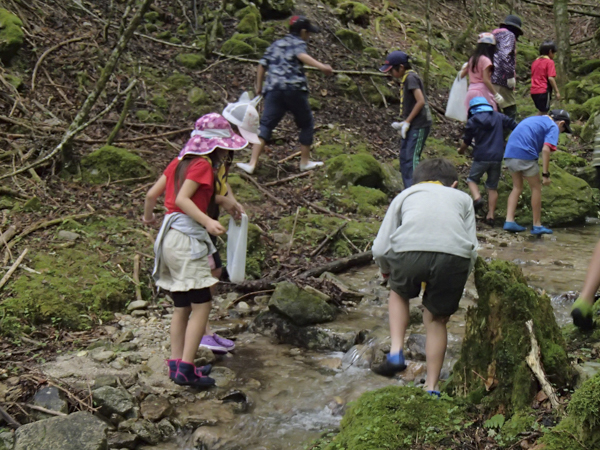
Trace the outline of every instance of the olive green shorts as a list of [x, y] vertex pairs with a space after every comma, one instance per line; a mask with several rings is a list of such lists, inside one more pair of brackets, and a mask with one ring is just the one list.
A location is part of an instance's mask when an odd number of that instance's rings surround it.
[[389, 265], [392, 269], [389, 278], [389, 284], [391, 289], [403, 298], [407, 300], [418, 296], [422, 287], [422, 283], [426, 283], [423, 299], [423, 304], [434, 316], [449, 316], [457, 311], [469, 273], [470, 259], [445, 253], [416, 251], [396, 253], [389, 251], [385, 256]]

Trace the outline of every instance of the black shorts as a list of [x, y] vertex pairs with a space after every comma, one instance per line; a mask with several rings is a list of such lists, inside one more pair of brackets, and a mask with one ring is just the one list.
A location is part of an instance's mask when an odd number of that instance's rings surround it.
[[445, 253], [416, 251], [396, 253], [389, 251], [385, 256], [389, 265], [392, 269], [389, 278], [389, 284], [392, 290], [406, 300], [417, 297], [421, 291], [422, 283], [426, 283], [423, 299], [423, 304], [434, 316], [449, 316], [457, 311], [469, 273], [471, 259]]
[[537, 109], [541, 112], [547, 113], [550, 110], [551, 92], [547, 92], [542, 94], [531, 94], [531, 97]]
[[200, 304], [209, 302], [212, 300], [212, 296], [210, 288], [205, 288], [201, 289], [194, 289], [189, 291], [177, 292], [171, 292], [171, 296], [174, 302], [174, 306], [180, 308], [189, 307], [193, 304]]

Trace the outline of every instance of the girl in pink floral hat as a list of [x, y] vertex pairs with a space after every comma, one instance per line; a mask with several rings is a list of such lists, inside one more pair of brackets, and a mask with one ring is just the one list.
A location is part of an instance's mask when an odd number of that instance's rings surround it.
[[171, 326], [171, 355], [167, 362], [170, 377], [176, 384], [202, 387], [215, 385], [214, 379], [208, 377], [210, 366], [196, 368], [193, 361], [206, 327], [211, 307], [212, 296], [210, 288], [219, 281], [210, 274], [215, 262], [213, 256], [216, 249], [210, 237], [223, 234], [226, 230], [219, 222], [208, 215], [209, 210], [215, 202], [215, 174], [230, 151], [240, 150], [247, 146], [249, 141], [234, 133], [226, 118], [212, 112], [198, 119], [191, 137], [179, 154], [168, 166], [163, 174], [146, 195], [143, 220], [146, 225], [155, 221], [154, 209], [158, 198], [165, 192], [165, 205], [167, 211], [154, 246], [155, 256], [154, 278], [158, 287], [170, 292], [175, 306]]

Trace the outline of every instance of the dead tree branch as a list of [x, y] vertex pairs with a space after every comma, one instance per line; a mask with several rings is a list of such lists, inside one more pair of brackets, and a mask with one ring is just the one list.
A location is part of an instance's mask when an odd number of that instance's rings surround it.
[[40, 66], [46, 57], [52, 52], [58, 49], [63, 46], [89, 38], [85, 36], [86, 37], [80, 37], [67, 40], [60, 43], [51, 47], [44, 52], [37, 61], [32, 74], [32, 86], [31, 91], [34, 92], [36, 85], [36, 80], [37, 72]]

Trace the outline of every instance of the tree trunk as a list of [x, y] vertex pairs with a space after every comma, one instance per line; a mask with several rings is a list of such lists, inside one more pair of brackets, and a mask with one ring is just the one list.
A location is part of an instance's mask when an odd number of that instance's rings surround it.
[[558, 50], [557, 57], [557, 81], [561, 90], [568, 80], [567, 79], [571, 64], [570, 33], [569, 23], [568, 0], [554, 0], [554, 8], [553, 6], [555, 25], [555, 30]]

